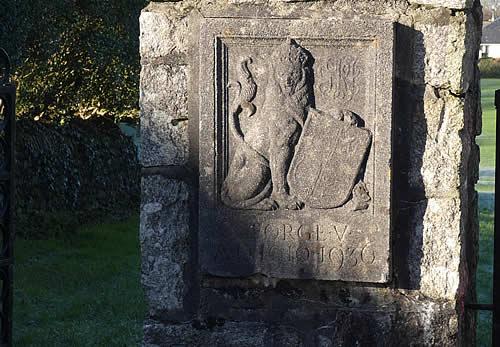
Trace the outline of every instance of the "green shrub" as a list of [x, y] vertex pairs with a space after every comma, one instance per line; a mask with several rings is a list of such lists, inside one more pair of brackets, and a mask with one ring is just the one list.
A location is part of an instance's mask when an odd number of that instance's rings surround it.
[[147, 0], [89, 0], [85, 1], [67, 0], [52, 0], [10, 1], [0, 0], [4, 2], [0, 16], [0, 40], [12, 57], [14, 69], [14, 77], [18, 84], [18, 115], [50, 121], [64, 122], [68, 118], [76, 116], [86, 118], [98, 115], [116, 119], [124, 116], [138, 117], [138, 87], [140, 67], [139, 56], [139, 12], [146, 4]]
[[479, 67], [481, 75], [481, 78], [500, 78], [500, 59], [486, 58], [482, 58], [479, 62]]

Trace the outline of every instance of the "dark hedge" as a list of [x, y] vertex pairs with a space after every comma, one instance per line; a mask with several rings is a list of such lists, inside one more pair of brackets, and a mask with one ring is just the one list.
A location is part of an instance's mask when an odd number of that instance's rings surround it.
[[73, 119], [62, 125], [46, 124], [25, 118], [17, 121], [16, 160], [16, 196], [17, 234], [26, 238], [43, 238], [55, 236], [74, 230], [81, 224], [96, 222], [100, 220], [119, 219], [138, 213], [140, 196], [139, 169], [135, 147], [131, 139], [123, 135], [118, 126], [111, 119], [95, 117], [89, 120]]
[[480, 59], [479, 63], [480, 75], [481, 73], [481, 78], [500, 78], [500, 59], [484, 58]]

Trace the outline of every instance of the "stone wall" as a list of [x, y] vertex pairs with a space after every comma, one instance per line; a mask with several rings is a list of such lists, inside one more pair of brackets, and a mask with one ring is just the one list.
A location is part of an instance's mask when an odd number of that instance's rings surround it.
[[16, 146], [16, 231], [19, 236], [31, 238], [42, 238], [61, 233], [74, 231], [81, 223], [87, 223], [106, 218], [123, 218], [138, 212], [140, 191], [139, 170], [135, 146], [131, 140], [122, 134], [118, 126], [110, 120], [102, 119], [81, 120], [76, 119], [63, 126], [38, 122], [28, 119], [19, 119], [17, 123]]
[[[438, 1], [434, 0], [320, 1], [296, 2], [255, 0], [243, 1], [184, 1], [150, 4], [141, 14], [141, 136], [142, 192], [141, 215], [142, 279], [149, 305], [149, 314], [144, 326], [146, 346], [264, 346], [337, 346], [473, 345], [475, 337], [475, 315], [463, 306], [475, 298], [475, 278], [477, 251], [477, 194], [473, 187], [478, 178], [479, 149], [474, 140], [481, 129], [477, 60], [482, 21], [479, 2], [467, 0]], [[392, 238], [392, 279], [387, 285], [331, 281], [299, 280], [280, 280], [258, 275], [234, 279], [210, 276], [199, 272], [198, 245], [197, 204], [197, 182], [196, 160], [200, 149], [196, 136], [189, 137], [189, 131], [198, 132], [196, 120], [198, 67], [192, 58], [198, 54], [197, 31], [201, 17], [383, 19], [396, 22], [393, 141]]]

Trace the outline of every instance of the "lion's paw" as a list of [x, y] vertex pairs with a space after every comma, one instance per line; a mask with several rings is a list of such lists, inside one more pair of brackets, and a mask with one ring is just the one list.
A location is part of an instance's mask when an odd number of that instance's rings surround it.
[[263, 210], [277, 210], [279, 207], [278, 203], [274, 200], [270, 198], [267, 198], [260, 202], [260, 203]]
[[354, 113], [348, 110], [342, 110], [342, 120], [352, 126], [357, 126], [358, 122], [356, 117]]
[[288, 194], [278, 194], [280, 195], [275, 195], [271, 197], [276, 201], [280, 208], [288, 210], [299, 210], [303, 208], [304, 207], [304, 203], [297, 198]]

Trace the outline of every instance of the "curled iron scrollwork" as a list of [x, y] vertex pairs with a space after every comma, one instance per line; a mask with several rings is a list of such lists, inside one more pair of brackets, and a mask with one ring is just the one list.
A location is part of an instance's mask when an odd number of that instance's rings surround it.
[[6, 51], [2, 48], [0, 48], [0, 83], [3, 84], [8, 84], [10, 81], [11, 65], [9, 57]]
[[15, 106], [16, 86], [10, 81], [11, 65], [9, 57], [4, 49], [0, 48], [0, 298], [1, 302], [0, 307], [0, 346], [12, 346], [12, 300], [13, 296], [12, 285], [13, 263], [13, 240], [14, 230], [13, 215], [13, 205], [14, 175], [13, 171], [15, 128]]

